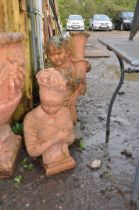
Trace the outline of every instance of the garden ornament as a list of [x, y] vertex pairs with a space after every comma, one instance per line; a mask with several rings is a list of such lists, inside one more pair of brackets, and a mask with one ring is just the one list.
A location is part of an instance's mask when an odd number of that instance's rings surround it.
[[63, 106], [64, 100], [64, 95], [66, 88], [65, 80], [60, 73], [53, 68], [50, 68], [39, 71], [36, 77], [39, 85], [40, 105], [27, 114], [24, 121], [24, 134], [26, 147], [28, 152], [31, 157], [35, 157], [42, 156], [42, 160], [45, 170], [47, 176], [55, 174], [72, 168], [76, 166], [74, 159], [70, 155], [69, 151], [68, 146], [73, 143], [75, 138], [73, 130], [73, 124], [70, 111], [67, 107]]
[[23, 39], [23, 34], [16, 32], [5, 33], [7, 32], [0, 32], [0, 49], [1, 53], [0, 68], [0, 120], [0, 178], [7, 178], [13, 175], [13, 171], [21, 143], [21, 137], [13, 133], [9, 125], [10, 120], [18, 105], [21, 99], [24, 82], [25, 71], [24, 68], [24, 60], [23, 49], [21, 43]]

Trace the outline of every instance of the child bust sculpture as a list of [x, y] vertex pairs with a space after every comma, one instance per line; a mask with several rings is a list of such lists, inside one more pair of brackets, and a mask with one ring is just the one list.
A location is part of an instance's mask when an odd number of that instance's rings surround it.
[[24, 128], [25, 142], [27, 150], [30, 156], [35, 157], [42, 156], [44, 167], [47, 175], [52, 175], [63, 171], [75, 167], [75, 162], [69, 153], [68, 146], [73, 143], [75, 138], [73, 131], [73, 125], [71, 117], [70, 112], [67, 108], [63, 106], [64, 98], [64, 94], [66, 86], [63, 78], [59, 72], [54, 70], [53, 68], [50, 68], [46, 70], [41, 70], [37, 75], [37, 79], [39, 86], [40, 101], [41, 101], [40, 105], [26, 115], [24, 122]]

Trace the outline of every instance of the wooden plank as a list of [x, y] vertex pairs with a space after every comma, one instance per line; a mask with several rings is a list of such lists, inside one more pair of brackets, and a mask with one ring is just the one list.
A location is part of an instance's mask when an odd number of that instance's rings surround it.
[[109, 57], [110, 55], [108, 51], [106, 50], [85, 50], [85, 57], [88, 58], [93, 58], [98, 57], [96, 58], [103, 57]]
[[5, 26], [4, 23], [4, 6], [2, 1], [0, 0], [0, 31], [4, 31], [5, 28], [3, 27]]

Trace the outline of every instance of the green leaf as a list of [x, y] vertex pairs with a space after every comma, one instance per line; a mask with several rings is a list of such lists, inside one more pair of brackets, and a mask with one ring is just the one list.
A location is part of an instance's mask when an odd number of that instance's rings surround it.
[[22, 175], [19, 175], [15, 177], [14, 180], [17, 185], [21, 184], [21, 183], [23, 179]]
[[21, 163], [22, 165], [26, 163], [27, 163], [28, 159], [26, 156], [22, 161]]
[[34, 169], [34, 165], [33, 164], [29, 162], [28, 157], [24, 157], [24, 158], [21, 163], [22, 167], [27, 170], [30, 171], [33, 169]]
[[85, 145], [84, 144], [83, 139], [80, 139], [79, 146], [79, 150], [81, 151], [85, 149]]
[[29, 164], [28, 166], [28, 170], [31, 171], [33, 168], [34, 170], [34, 165], [33, 164]]
[[12, 131], [17, 135], [22, 135], [23, 133], [23, 124], [18, 122], [16, 122], [12, 127]]

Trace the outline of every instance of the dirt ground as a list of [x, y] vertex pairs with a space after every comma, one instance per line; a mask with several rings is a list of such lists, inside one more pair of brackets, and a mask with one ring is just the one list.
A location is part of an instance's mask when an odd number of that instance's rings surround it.
[[[117, 97], [112, 111], [110, 140], [109, 144], [105, 145], [105, 138], [106, 120], [108, 105], [113, 92], [118, 82], [119, 74], [119, 64], [115, 55], [109, 51], [110, 56], [106, 58], [94, 58], [88, 59], [92, 67], [90, 72], [87, 75], [87, 91], [85, 96], [80, 97], [78, 104], [78, 122], [76, 126], [76, 130], [80, 131], [80, 139], [77, 139], [70, 149], [70, 151], [77, 163], [77, 167], [73, 170], [67, 171], [51, 177], [45, 177], [44, 172], [40, 165], [38, 160], [32, 160], [28, 157], [24, 148], [22, 149], [22, 153], [16, 168], [14, 178], [7, 180], [0, 180], [0, 210], [63, 210], [127, 210], [131, 209], [130, 204], [130, 198], [133, 185], [136, 168], [139, 158], [139, 89], [139, 78], [138, 74], [127, 75], [123, 85]], [[122, 31], [124, 32], [115, 31], [111, 32], [90, 32], [90, 36], [88, 40], [88, 46], [94, 49], [104, 49], [106, 48], [97, 42], [97, 38], [106, 36], [113, 37], [118, 37], [120, 36], [128, 38], [130, 32]], [[102, 161], [101, 167], [96, 171], [88, 166], [94, 159], [98, 159]]]

